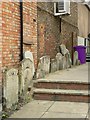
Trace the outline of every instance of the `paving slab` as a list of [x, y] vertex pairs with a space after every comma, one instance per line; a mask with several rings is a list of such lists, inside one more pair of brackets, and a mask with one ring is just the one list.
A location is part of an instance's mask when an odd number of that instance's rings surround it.
[[77, 66], [64, 70], [56, 71], [58, 72], [48, 74], [44, 79], [58, 80], [65, 81], [67, 80], [68, 82], [68, 80], [71, 81], [87, 82], [88, 82], [88, 68], [89, 64], [87, 63], [79, 66]]
[[48, 111], [51, 112], [55, 112], [68, 113], [81, 114], [87, 114], [89, 107], [88, 109], [88, 104], [86, 103], [70, 102], [54, 102], [53, 107], [52, 105]]
[[[41, 117], [43, 118], [84, 118], [84, 120], [85, 120], [86, 116], [86, 114], [85, 113], [81, 114], [76, 114], [70, 113], [66, 113], [52, 112], [47, 112]], [[78, 120], [79, 119], [77, 119], [77, 120]]]
[[48, 108], [52, 105], [54, 101], [45, 101], [36, 100], [32, 101], [29, 103], [25, 105], [21, 108], [22, 109], [16, 112], [12, 115], [11, 116], [10, 118], [24, 118], [22, 117], [27, 118], [39, 118], [43, 115], [45, 111], [47, 111]]
[[88, 104], [86, 103], [67, 102], [61, 102], [49, 101], [35, 100], [25, 105], [21, 108], [22, 109], [16, 112], [12, 115], [11, 116], [10, 118], [85, 118], [87, 116], [88, 110]]

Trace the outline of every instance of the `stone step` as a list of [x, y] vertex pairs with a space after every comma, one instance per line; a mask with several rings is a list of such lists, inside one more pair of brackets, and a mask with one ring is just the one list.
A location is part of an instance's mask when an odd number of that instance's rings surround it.
[[48, 100], [53, 101], [51, 100], [58, 101], [63, 101], [78, 102], [89, 102], [90, 96], [90, 94], [88, 90], [70, 90], [58, 89], [60, 90], [56, 89], [34, 89], [33, 92], [33, 98], [37, 100]]
[[87, 54], [86, 57], [86, 62], [90, 62], [90, 54]]
[[34, 82], [34, 86], [35, 88], [39, 88], [44, 89], [42, 88], [49, 89], [61, 89], [74, 90], [88, 90], [90, 87], [90, 83], [84, 81], [80, 82], [82, 81], [77, 81], [71, 80], [73, 81], [69, 80], [51, 80], [42, 79], [38, 80]]
[[86, 58], [86, 62], [90, 62], [90, 58]]

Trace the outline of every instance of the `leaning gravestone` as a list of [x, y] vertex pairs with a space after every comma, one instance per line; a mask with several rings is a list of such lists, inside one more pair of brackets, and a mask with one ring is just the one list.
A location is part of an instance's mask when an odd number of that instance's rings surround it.
[[69, 52], [67, 48], [66, 50], [66, 46], [63, 44], [61, 44], [60, 47], [62, 55], [64, 55], [68, 53]]
[[4, 84], [3, 88], [4, 86], [4, 91], [3, 92], [4, 96], [3, 96], [6, 103], [5, 102], [6, 108], [11, 108], [12, 106], [13, 105], [17, 103], [18, 101], [18, 70], [13, 68], [11, 69], [10, 69], [5, 72]]
[[37, 78], [42, 78], [43, 77], [50, 72], [50, 57], [48, 56], [44, 56], [40, 58], [37, 71]]
[[78, 52], [76, 50], [74, 53], [73, 64], [73, 65], [77, 65], [78, 57]]
[[33, 62], [29, 59], [24, 59], [21, 63], [20, 70], [20, 74], [19, 87], [19, 93], [25, 95], [27, 93], [28, 89], [28, 87], [32, 85], [33, 73]]
[[51, 59], [51, 72], [53, 72], [57, 71], [57, 63], [56, 59]]
[[63, 57], [61, 53], [57, 53], [56, 56], [57, 66], [57, 70], [59, 70], [63, 69], [63, 64], [62, 57]]
[[35, 72], [34, 61], [32, 52], [28, 51], [27, 50], [24, 54], [24, 58], [28, 58], [32, 61], [33, 69], [33, 76]]
[[61, 44], [60, 46], [61, 52], [64, 57], [63, 58], [63, 69], [71, 67], [72, 63], [69, 51], [64, 44]]

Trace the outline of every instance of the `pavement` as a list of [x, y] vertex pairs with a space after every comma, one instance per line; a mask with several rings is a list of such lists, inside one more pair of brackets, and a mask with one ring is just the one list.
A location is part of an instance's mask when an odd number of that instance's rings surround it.
[[81, 82], [85, 83], [90, 82], [88, 78], [89, 76], [89, 75], [88, 71], [90, 67], [89, 68], [90, 64], [90, 63], [85, 63], [87, 64], [83, 64], [79, 66], [74, 66], [71, 68], [63, 70], [57, 71], [53, 73], [48, 74], [43, 80], [45, 79], [53, 81], [53, 80], [66, 82], [66, 81], [69, 82], [77, 82], [81, 83], [79, 82], [83, 83]]
[[[90, 110], [90, 105], [87, 103], [75, 102], [71, 102], [57, 101], [59, 102], [55, 101], [51, 101], [37, 100], [32, 100], [31, 102], [25, 105], [18, 111], [11, 115], [10, 118], [70, 118], [68, 119], [72, 118], [76, 118], [76, 120], [80, 119], [78, 118], [83, 118], [81, 119], [86, 120], [86, 118], [89, 118], [90, 120], [89, 116]], [[75, 81], [75, 80], [79, 82], [88, 82], [88, 64], [83, 64], [85, 65], [81, 65], [76, 67], [71, 68], [67, 70], [58, 71], [54, 73], [52, 73], [48, 75], [47, 75], [45, 79], [51, 79], [62, 80], [63, 77], [63, 80], [71, 80]]]
[[48, 101], [34, 100], [32, 101], [21, 108], [22, 109], [13, 114], [10, 118], [85, 118], [83, 119], [87, 118], [88, 114], [88, 104], [84, 103], [67, 102], [62, 102]]

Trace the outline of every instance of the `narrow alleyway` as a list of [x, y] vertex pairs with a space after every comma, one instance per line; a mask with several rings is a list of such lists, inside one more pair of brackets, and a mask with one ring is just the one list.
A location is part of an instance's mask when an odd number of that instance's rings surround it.
[[[32, 101], [21, 108], [22, 109], [16, 112], [12, 115], [11, 114], [11, 118], [83, 118], [84, 120], [88, 117], [88, 113], [89, 105], [88, 103], [80, 102], [73, 102], [57, 101], [53, 101], [37, 100], [32, 100]], [[52, 73], [48, 75], [43, 79], [46, 80], [44, 79], [50, 80], [63, 80], [67, 81], [65, 80], [80, 82], [89, 82], [88, 79], [88, 65], [90, 64], [83, 64], [85, 65], [81, 65], [79, 66], [73, 67], [67, 70], [58, 71], [54, 73]]]

